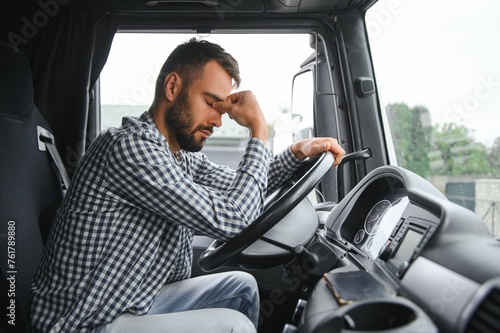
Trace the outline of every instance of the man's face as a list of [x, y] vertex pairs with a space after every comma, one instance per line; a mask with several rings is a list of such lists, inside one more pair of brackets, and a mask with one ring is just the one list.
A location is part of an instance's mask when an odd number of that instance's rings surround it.
[[193, 111], [189, 104], [188, 97], [188, 93], [187, 88], [183, 87], [174, 103], [168, 110], [166, 114], [166, 122], [168, 127], [174, 134], [177, 142], [181, 149], [188, 151], [195, 152], [199, 151], [203, 148], [204, 142], [207, 140], [204, 138], [200, 139], [194, 135], [199, 131], [206, 133], [207, 137], [213, 133], [213, 126], [195, 125], [195, 121]]
[[183, 86], [176, 99], [166, 113], [166, 123], [167, 127], [174, 135], [178, 145], [182, 149], [187, 151], [196, 152], [201, 150], [205, 142], [212, 133], [214, 127], [219, 127], [222, 125], [221, 118], [222, 114], [211, 107], [212, 103], [216, 101], [222, 101], [231, 93], [232, 87], [232, 79], [216, 62], [212, 61], [206, 65], [200, 78], [195, 80], [188, 89]]

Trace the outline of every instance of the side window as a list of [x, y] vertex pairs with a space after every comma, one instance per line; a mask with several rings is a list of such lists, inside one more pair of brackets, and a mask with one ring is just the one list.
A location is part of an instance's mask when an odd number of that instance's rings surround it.
[[293, 81], [292, 102], [291, 114], [292, 118], [292, 129], [294, 142], [301, 139], [313, 137], [314, 131], [314, 116], [313, 118], [314, 110], [314, 92], [313, 75], [310, 70], [306, 70], [295, 76]]
[[476, 212], [496, 236], [500, 236], [500, 135], [498, 129], [500, 117], [500, 40], [497, 33], [500, 29], [498, 14], [500, 2], [492, 0], [466, 3], [448, 0], [439, 1], [379, 0], [367, 13], [366, 22], [373, 58], [379, 95], [390, 126], [390, 135], [387, 139], [393, 142], [398, 165], [413, 171], [430, 181], [451, 200]]
[[[309, 69], [303, 69], [293, 79], [291, 118], [292, 124], [291, 128], [293, 140], [294, 142], [303, 139], [313, 137], [315, 132], [314, 127], [314, 123], [315, 101], [314, 97], [315, 93], [314, 80], [313, 72]], [[316, 204], [325, 201], [322, 193], [314, 188], [308, 196], [311, 203]]]
[[[278, 153], [293, 143], [292, 129], [292, 120], [291, 103], [292, 79], [300, 69], [300, 65], [312, 52], [309, 42], [309, 33], [292, 34], [214, 34], [202, 38], [218, 44], [235, 57], [239, 64], [242, 83], [238, 90], [252, 90], [256, 96], [268, 122], [270, 135], [269, 145], [274, 153]], [[155, 81], [161, 67], [167, 57], [176, 46], [197, 35], [193, 34], [145, 33], [118, 33], [115, 37], [106, 65], [101, 74], [101, 129], [120, 126], [122, 117], [127, 116], [138, 116], [148, 109], [153, 100]], [[222, 127], [215, 129], [213, 134], [207, 142], [203, 150], [212, 161], [235, 168], [241, 159], [248, 137], [248, 131], [225, 116]], [[301, 99], [312, 99], [312, 91], [305, 87], [299, 90], [295, 97]]]

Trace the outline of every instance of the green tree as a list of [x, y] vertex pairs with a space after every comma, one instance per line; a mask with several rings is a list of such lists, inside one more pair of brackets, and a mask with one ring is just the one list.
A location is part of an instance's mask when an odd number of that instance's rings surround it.
[[456, 176], [459, 175], [488, 175], [490, 171], [486, 146], [473, 139], [469, 129], [463, 126], [458, 126], [455, 124], [445, 124], [440, 127], [434, 127], [433, 134], [433, 140], [434, 148], [438, 153], [433, 156], [440, 158], [442, 162], [441, 166], [435, 170], [437, 174]]
[[500, 176], [500, 137], [497, 137], [494, 142], [489, 155], [489, 161], [491, 172], [493, 176]]
[[398, 162], [399, 165], [416, 173], [426, 178], [430, 173], [430, 166], [429, 153], [431, 150], [431, 129], [430, 114], [427, 108], [420, 106], [416, 106], [412, 108], [403, 103], [389, 104], [386, 108], [387, 114], [391, 127], [391, 133], [394, 144]]

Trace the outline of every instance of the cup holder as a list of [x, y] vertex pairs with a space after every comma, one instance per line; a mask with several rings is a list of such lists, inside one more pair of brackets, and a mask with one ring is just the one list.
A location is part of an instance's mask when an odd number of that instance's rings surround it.
[[416, 312], [411, 308], [406, 305], [398, 303], [394, 303], [389, 301], [376, 301], [378, 302], [359, 304], [359, 306], [354, 306], [345, 313], [343, 317], [344, 320], [342, 328], [354, 331], [377, 331], [391, 329], [401, 327], [409, 324], [416, 319]]
[[426, 314], [420, 308], [410, 301], [400, 297], [381, 299], [361, 301], [342, 306], [336, 309], [332, 314], [320, 327], [319, 332], [406, 332], [437, 333], [438, 329]]

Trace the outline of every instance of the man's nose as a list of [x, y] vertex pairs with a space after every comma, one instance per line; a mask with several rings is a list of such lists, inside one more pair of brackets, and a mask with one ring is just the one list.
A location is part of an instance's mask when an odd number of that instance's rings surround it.
[[212, 126], [217, 127], [221, 127], [222, 125], [222, 113], [214, 109], [212, 109], [211, 112], [211, 116], [209, 120], [209, 122]]

